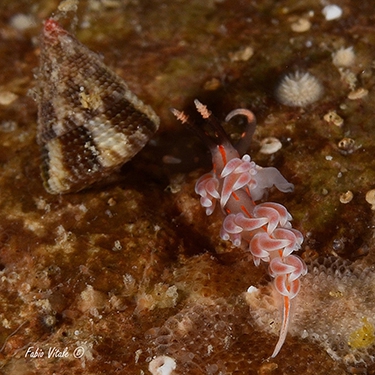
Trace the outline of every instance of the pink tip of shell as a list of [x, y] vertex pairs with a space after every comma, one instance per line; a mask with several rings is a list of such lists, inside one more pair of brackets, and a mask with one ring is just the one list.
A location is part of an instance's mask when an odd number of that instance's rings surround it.
[[55, 19], [51, 18], [49, 18], [44, 22], [44, 26], [43, 33], [45, 37], [58, 35], [59, 34], [65, 34], [67, 33]]
[[44, 24], [44, 30], [47, 32], [52, 32], [61, 27], [59, 25], [54, 19], [50, 18], [51, 19], [47, 19]]

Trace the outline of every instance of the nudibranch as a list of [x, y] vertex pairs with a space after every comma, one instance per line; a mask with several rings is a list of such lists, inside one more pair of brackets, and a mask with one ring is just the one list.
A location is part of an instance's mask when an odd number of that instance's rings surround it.
[[37, 140], [42, 149], [43, 159], [42, 174], [47, 192], [54, 194], [76, 192], [107, 176], [120, 167], [142, 149], [159, 127], [159, 119], [153, 110], [134, 95], [123, 80], [106, 66], [98, 55], [91, 51], [59, 25], [57, 21], [51, 18], [45, 21], [41, 36], [40, 65], [38, 76], [38, 117]]
[[198, 111], [207, 123], [210, 133], [192, 123], [184, 112], [172, 108], [172, 113], [184, 124], [194, 131], [205, 143], [211, 151], [213, 164], [213, 170], [199, 178], [196, 184], [195, 191], [200, 197], [200, 203], [206, 210], [206, 215], [211, 215], [215, 209], [218, 202], [224, 217], [220, 235], [222, 239], [231, 241], [234, 246], [242, 248], [251, 253], [256, 267], [262, 261], [269, 264], [268, 268], [275, 288], [282, 299], [282, 322], [278, 341], [271, 357], [275, 357], [279, 352], [286, 338], [291, 312], [291, 302], [299, 292], [300, 286], [300, 277], [306, 274], [307, 268], [303, 260], [293, 253], [300, 249], [303, 239], [303, 235], [291, 225], [292, 216], [282, 204], [268, 202], [258, 204], [254, 202], [262, 198], [266, 190], [274, 185], [282, 192], [291, 192], [294, 188], [293, 184], [289, 183], [275, 167], [263, 168], [255, 164], [248, 154], [240, 155], [245, 152], [255, 129], [256, 120], [254, 115], [251, 111], [244, 109], [238, 109], [230, 112], [226, 118], [226, 122], [238, 115], [246, 116], [247, 122], [247, 128], [236, 149], [231, 143], [228, 136], [217, 119], [212, 114], [205, 105], [195, 99], [195, 104]]

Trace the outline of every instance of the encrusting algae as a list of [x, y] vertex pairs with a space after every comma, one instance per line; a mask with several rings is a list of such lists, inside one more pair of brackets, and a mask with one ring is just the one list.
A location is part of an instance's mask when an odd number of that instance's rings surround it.
[[374, 325], [369, 322], [367, 318], [362, 319], [363, 324], [360, 328], [350, 334], [349, 337], [348, 345], [354, 349], [366, 349], [372, 346], [375, 342], [375, 330]]
[[[301, 281], [301, 292], [297, 298], [290, 329], [291, 335], [317, 343], [335, 360], [343, 363], [347, 366], [366, 366], [374, 362], [375, 358], [375, 287], [375, 276], [371, 268], [364, 268], [356, 267], [349, 262], [334, 258], [315, 261], [308, 265], [309, 272]], [[274, 292], [267, 287], [259, 292], [246, 293], [245, 298], [250, 307], [250, 311], [258, 325], [263, 329], [276, 333], [279, 325], [277, 316], [278, 312], [278, 306], [272, 296]]]

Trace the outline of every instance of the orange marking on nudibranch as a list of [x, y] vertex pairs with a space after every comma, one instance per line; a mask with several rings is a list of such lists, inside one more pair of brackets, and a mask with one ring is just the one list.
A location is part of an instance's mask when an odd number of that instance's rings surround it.
[[227, 158], [225, 148], [223, 145], [219, 145], [218, 148], [222, 158], [222, 160], [225, 166], [227, 163]]
[[216, 163], [213, 163], [213, 171], [214, 175], [217, 175], [217, 167]]
[[239, 201], [240, 197], [239, 199], [238, 195], [233, 192], [232, 193], [233, 198], [237, 201]]
[[248, 211], [245, 206], [241, 205], [241, 207], [240, 207], [243, 212], [250, 218], [254, 217], [248, 212]]

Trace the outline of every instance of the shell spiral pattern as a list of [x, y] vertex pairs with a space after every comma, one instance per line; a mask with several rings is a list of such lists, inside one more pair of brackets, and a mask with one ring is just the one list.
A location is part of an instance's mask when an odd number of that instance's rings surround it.
[[43, 157], [42, 174], [47, 192], [54, 194], [76, 192], [107, 176], [120, 167], [142, 149], [158, 128], [159, 118], [150, 107], [146, 105], [131, 92], [124, 81], [104, 64], [99, 56], [90, 50], [60, 26], [53, 18], [46, 20], [41, 36], [41, 45], [40, 66], [38, 76], [39, 89], [38, 96], [38, 118], [37, 141], [41, 145]]

